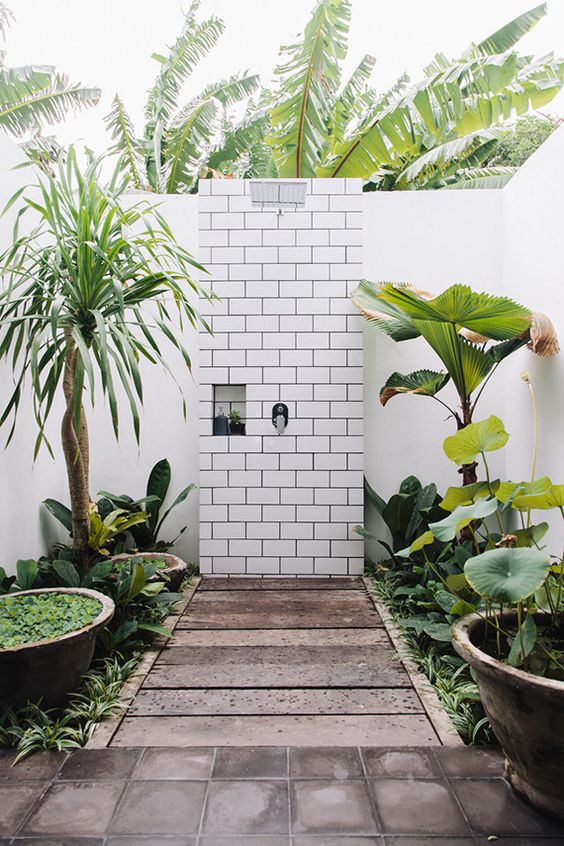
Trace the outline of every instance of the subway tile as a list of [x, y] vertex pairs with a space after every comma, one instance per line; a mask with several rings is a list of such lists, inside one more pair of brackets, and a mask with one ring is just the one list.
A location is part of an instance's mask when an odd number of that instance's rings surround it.
[[215, 523], [212, 528], [214, 538], [235, 539], [244, 539], [246, 536], [246, 527], [244, 523]]
[[362, 212], [362, 196], [352, 195], [342, 195], [340, 196], [332, 196], [330, 199], [330, 210], [340, 212]]
[[272, 471], [263, 473], [263, 479], [262, 483], [264, 487], [294, 487], [296, 481], [295, 477], [296, 475], [294, 471]]
[[229, 505], [229, 520], [237, 522], [246, 522], [251, 521], [256, 522], [262, 520], [261, 505]]
[[[229, 487], [246, 487], [251, 486], [256, 487], [261, 485], [262, 481], [260, 471], [229, 471]], [[227, 479], [226, 481], [222, 484], [227, 484]]]
[[291, 539], [281, 540], [267, 540], [269, 539], [263, 541], [263, 552], [265, 556], [292, 556], [296, 554], [296, 541]]
[[[253, 349], [257, 350], [261, 349], [263, 337], [261, 333], [244, 332], [240, 333], [233, 332], [230, 337], [231, 345], [231, 349], [238, 350]], [[231, 366], [237, 366], [240, 364], [234, 361]]]
[[278, 216], [276, 212], [265, 212], [251, 211], [245, 213], [245, 227], [256, 229], [278, 229]]
[[330, 542], [325, 540], [320, 540], [298, 540], [297, 545], [297, 556], [318, 557], [328, 557], [330, 553]]
[[230, 196], [237, 195], [243, 195], [244, 191], [244, 187], [242, 180], [220, 179], [211, 179], [211, 195], [226, 195]]
[[[345, 419], [322, 418], [314, 420], [314, 434], [317, 435], [346, 436], [346, 432], [347, 428]], [[336, 452], [333, 441], [331, 443], [331, 451]]]
[[276, 575], [280, 572], [280, 565], [279, 558], [275, 557], [268, 557], [262, 556], [259, 558], [250, 557], [246, 559], [246, 573], [251, 574]]
[[342, 367], [346, 366], [346, 351], [342, 350], [324, 349], [316, 349], [314, 355], [314, 362], [315, 366], [319, 366], [334, 367], [338, 366]]
[[314, 524], [303, 522], [299, 523], [287, 522], [280, 525], [280, 538], [308, 540], [313, 538]]
[[279, 331], [279, 322], [280, 318], [276, 315], [267, 315], [262, 314], [258, 315], [247, 315], [246, 324], [247, 331], [254, 332], [270, 333]]
[[244, 226], [244, 215], [241, 213], [231, 213], [233, 212], [219, 213], [215, 212], [210, 215], [211, 219], [211, 226], [204, 228], [219, 229], [242, 229]]
[[200, 487], [213, 487], [215, 488], [227, 485], [227, 473], [224, 471], [204, 471], [200, 473]]
[[[285, 327], [282, 322], [283, 318], [276, 318], [277, 321], [280, 320], [280, 331], [262, 334], [263, 346], [265, 349], [294, 350], [296, 343], [296, 337], [294, 333], [286, 331], [284, 331]], [[289, 362], [281, 360], [282, 366], [289, 364]], [[263, 365], [266, 365], [263, 360]]]
[[213, 559], [213, 565], [212, 570], [213, 574], [239, 574], [245, 571], [245, 557], [230, 557], [217, 557]]
[[315, 505], [348, 505], [348, 488], [320, 488], [315, 490]]
[[254, 247], [247, 246], [245, 250], [245, 261], [252, 263], [276, 262], [279, 258], [278, 253], [278, 249], [275, 247]]
[[296, 378], [296, 368], [290, 367], [268, 368], [266, 366], [263, 370], [263, 377], [264, 383], [282, 384], [285, 383], [293, 383]]
[[346, 540], [349, 536], [349, 525], [345, 522], [340, 523], [334, 522], [328, 523], [319, 523], [314, 526], [315, 538], [326, 539], [341, 539]]
[[280, 465], [280, 469], [285, 470], [312, 470], [314, 457], [310, 454], [303, 453], [298, 453], [294, 454], [291, 453], [287, 454], [281, 454], [279, 457]]
[[346, 214], [343, 212], [313, 212], [313, 228], [326, 229], [343, 229], [346, 225]]
[[357, 229], [347, 230], [349, 229], [338, 229], [336, 230], [331, 230], [329, 234], [329, 244], [337, 246], [356, 246], [361, 247], [363, 244], [363, 234], [361, 230]]
[[[278, 470], [280, 463], [280, 456], [277, 454], [270, 454], [259, 453], [246, 455], [247, 469], [252, 470], [254, 469], [271, 471], [272, 470]], [[292, 468], [286, 468], [282, 467], [281, 469], [294, 469]]]
[[330, 444], [329, 437], [325, 436], [299, 436], [297, 439], [297, 451], [310, 453], [329, 452], [330, 448]]
[[271, 299], [265, 299], [263, 305], [264, 314], [276, 314], [280, 315], [289, 314], [296, 314], [296, 299], [292, 298], [281, 298], [277, 299], [273, 298]]
[[245, 229], [246, 230], [237, 229], [233, 229], [228, 232], [229, 238], [229, 244], [232, 246], [246, 246], [250, 245], [255, 246], [261, 243], [262, 234], [261, 230]]
[[347, 456], [344, 454], [337, 454], [333, 451], [328, 453], [321, 453], [313, 456], [315, 470], [343, 470], [347, 469]]
[[328, 522], [330, 518], [330, 506], [318, 506], [314, 505], [312, 506], [297, 506], [297, 518], [298, 522]]
[[295, 231], [289, 230], [265, 230], [263, 233], [263, 243], [266, 247], [268, 245], [279, 246], [293, 246], [296, 242], [296, 235]]
[[341, 575], [348, 572], [347, 568], [348, 564], [347, 558], [314, 558], [314, 573], [317, 575]]
[[311, 248], [307, 246], [293, 246], [291, 247], [280, 247], [278, 259], [280, 262], [309, 263], [311, 262], [312, 256]]
[[298, 382], [305, 384], [317, 385], [317, 384], [330, 382], [330, 367], [315, 367], [309, 368], [301, 367], [303, 368], [298, 368], [297, 377]]
[[227, 505], [200, 505], [200, 521], [221, 522], [227, 520]]
[[308, 229], [312, 227], [312, 213], [308, 212], [290, 212], [281, 216], [279, 222], [279, 229]]
[[[280, 503], [280, 490], [275, 488], [269, 489], [247, 487], [246, 494], [247, 502], [251, 504], [276, 505]], [[263, 515], [263, 519], [267, 519], [264, 514]]]
[[314, 331], [319, 332], [328, 332], [333, 333], [346, 331], [346, 320], [345, 316], [335, 315], [328, 316], [324, 315], [314, 317]]
[[295, 520], [296, 514], [296, 507], [291, 505], [263, 505], [263, 518], [265, 521], [282, 522], [291, 521]]
[[298, 264], [296, 268], [296, 274], [295, 278], [299, 280], [330, 280], [330, 268], [329, 264], [315, 263], [313, 264]]
[[239, 298], [233, 295], [229, 300], [229, 314], [234, 315], [244, 314], [245, 315], [262, 315], [262, 299], [258, 298], [243, 297]]
[[331, 522], [362, 522], [364, 515], [363, 506], [359, 505], [348, 506], [342, 505], [338, 505], [336, 506], [331, 506]]
[[311, 190], [313, 194], [322, 194], [326, 195], [343, 194], [345, 193], [345, 180], [341, 178], [317, 178], [312, 180], [312, 185]]
[[308, 487], [300, 488], [289, 487], [289, 488], [281, 488], [281, 504], [302, 505], [314, 505], [314, 493], [313, 489]]
[[228, 539], [204, 539], [200, 538], [200, 554], [204, 556], [228, 556]]
[[237, 247], [233, 246], [227, 247], [217, 247], [211, 247], [211, 261], [214, 264], [232, 264], [230, 263], [241, 264], [245, 261], [245, 255], [243, 247]]
[[[314, 399], [317, 401], [329, 400], [338, 401], [345, 401], [347, 398], [347, 385], [322, 384], [314, 386]], [[318, 355], [322, 355], [321, 351], [316, 354]]]
[[359, 536], [356, 536], [356, 540], [331, 540], [331, 555], [338, 557], [353, 557], [362, 553], [363, 549], [363, 538]]
[[262, 544], [261, 540], [245, 538], [241, 539], [233, 539], [229, 541], [229, 551], [230, 555], [239, 556], [258, 556], [262, 554]]
[[363, 453], [363, 438], [356, 436], [348, 436], [346, 437], [333, 437], [331, 445], [334, 452], [350, 452]]
[[261, 278], [256, 280], [250, 280], [246, 282], [246, 295], [250, 297], [259, 297], [264, 299], [269, 298], [279, 298], [279, 282], [275, 280], [265, 280]]
[[234, 469], [241, 470], [245, 469], [246, 457], [244, 454], [222, 453], [222, 454], [213, 454], [213, 470], [229, 470]]
[[266, 280], [292, 280], [296, 279], [296, 265], [293, 264], [277, 262], [272, 264], [262, 264], [262, 278]]
[[344, 263], [346, 260], [346, 251], [345, 247], [337, 246], [318, 246], [313, 248], [313, 262]]
[[247, 263], [243, 264], [234, 264], [229, 266], [229, 280], [243, 280], [245, 281], [262, 279], [262, 266], [259, 264], [252, 264]]
[[263, 522], [251, 523], [253, 522], [247, 523], [247, 537], [253, 539], [259, 539], [266, 540], [279, 539], [280, 535], [280, 523], [276, 522]]
[[312, 558], [296, 557], [285, 558], [283, 556], [280, 560], [280, 570], [281, 574], [292, 575], [311, 575], [314, 571]]
[[243, 487], [230, 489], [226, 487], [221, 488], [216, 488], [212, 490], [214, 504], [219, 504], [230, 505], [236, 503], [241, 504], [245, 504], [245, 490]]
[[281, 280], [279, 284], [280, 294], [281, 297], [299, 298], [307, 298], [312, 296], [313, 286], [312, 281], [302, 280]]
[[329, 349], [330, 338], [328, 333], [318, 332], [300, 332], [297, 338], [297, 346], [301, 349]]
[[[313, 294], [314, 298], [318, 297], [335, 298], [333, 297], [345, 298], [347, 293], [345, 281], [337, 281], [324, 280], [320, 281], [314, 281], [313, 286]], [[329, 313], [329, 301], [327, 304], [327, 313]]]
[[319, 246], [328, 245], [330, 242], [330, 234], [329, 230], [311, 229], [313, 230], [301, 230], [297, 232], [297, 244], [301, 246]]
[[[290, 367], [305, 366], [309, 367], [313, 365], [313, 351], [309, 350], [305, 350], [283, 349], [280, 358], [280, 364], [283, 366], [292, 366]], [[295, 345], [295, 336], [291, 335], [293, 342]], [[272, 341], [276, 341], [275, 337]]]
[[317, 296], [304, 299], [298, 298], [297, 303], [297, 314], [329, 314], [330, 306], [330, 300], [321, 296]]

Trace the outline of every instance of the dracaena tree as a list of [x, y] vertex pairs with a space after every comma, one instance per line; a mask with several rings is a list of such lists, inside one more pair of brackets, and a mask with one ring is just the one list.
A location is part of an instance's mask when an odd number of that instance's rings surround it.
[[13, 370], [13, 391], [4, 403], [0, 424], [9, 424], [8, 443], [17, 422], [26, 387], [30, 389], [37, 428], [35, 455], [44, 443], [52, 453], [45, 427], [59, 395], [64, 401], [61, 435], [71, 501], [73, 545], [77, 562], [85, 569], [89, 561], [89, 438], [83, 399], [88, 395], [92, 404], [100, 391], [107, 399], [116, 439], [119, 431], [120, 394], [130, 409], [135, 435], [139, 439], [139, 409], [143, 402], [143, 371], [139, 363], [157, 365], [172, 374], [162, 342], [180, 352], [189, 374], [191, 359], [181, 340], [183, 323], [195, 326], [199, 318], [190, 300], [191, 292], [201, 293], [191, 273], [200, 266], [176, 240], [157, 208], [145, 199], [132, 204], [123, 199], [129, 181], [115, 174], [106, 185], [100, 178], [100, 161], [93, 161], [82, 171], [73, 149], [58, 163], [55, 174], [41, 174], [36, 185], [19, 191], [11, 200], [21, 204], [13, 244], [0, 257], [0, 359]]
[[[56, 71], [55, 67], [40, 65], [29, 65], [21, 67], [6, 67], [4, 51], [0, 51], [0, 127], [10, 134], [18, 138], [38, 134], [44, 126], [61, 121], [69, 111], [76, 111], [82, 108], [95, 105], [100, 98], [100, 90], [70, 82], [67, 76]], [[13, 20], [13, 15], [4, 3], [0, 1], [0, 41], [4, 40], [7, 29]]]
[[243, 124], [226, 131], [213, 152], [213, 169], [242, 176], [315, 177], [358, 177], [365, 181], [365, 190], [397, 190], [448, 187], [500, 187], [514, 174], [514, 167], [484, 166], [499, 142], [504, 124], [514, 116], [545, 105], [561, 90], [564, 77], [564, 62], [549, 56], [538, 59], [517, 53], [514, 46], [547, 13], [544, 3], [525, 13], [480, 42], [469, 45], [461, 56], [451, 59], [439, 53], [424, 71], [421, 81], [412, 83], [405, 74], [387, 92], [377, 93], [370, 84], [374, 58], [363, 56], [349, 80], [342, 80], [341, 65], [346, 56], [351, 4], [348, 0], [319, 0], [301, 38], [281, 49], [282, 61], [275, 70], [279, 85], [248, 110]]
[[[363, 280], [352, 296], [353, 302], [371, 324], [397, 342], [423, 337], [438, 356], [445, 368], [440, 371], [421, 369], [405, 374], [394, 372], [380, 390], [380, 402], [384, 406], [394, 397], [402, 394], [430, 397], [448, 410], [459, 431], [472, 423], [477, 404], [486, 386], [504, 359], [525, 345], [541, 357], [558, 353], [558, 343], [553, 326], [547, 316], [532, 311], [508, 298], [476, 292], [466, 285], [453, 285], [437, 296], [408, 286], [385, 283], [376, 284]], [[476, 463], [462, 465], [460, 471], [465, 485], [476, 482]], [[443, 390], [449, 383], [454, 387], [457, 402], [444, 398]]]
[[246, 73], [236, 74], [218, 82], [207, 85], [203, 91], [186, 101], [181, 100], [183, 89], [195, 68], [216, 44], [224, 30], [224, 23], [214, 16], [200, 22], [196, 15], [200, 2], [195, 0], [186, 15], [180, 34], [166, 55], [152, 54], [160, 67], [154, 84], [149, 92], [145, 108], [145, 124], [141, 137], [137, 135], [131, 119], [121, 98], [116, 94], [107, 122], [113, 141], [113, 151], [122, 154], [122, 166], [129, 171], [134, 187], [161, 193], [180, 193], [194, 191], [201, 168], [209, 168], [208, 159], [221, 128], [226, 108], [247, 98], [258, 86], [258, 76]]

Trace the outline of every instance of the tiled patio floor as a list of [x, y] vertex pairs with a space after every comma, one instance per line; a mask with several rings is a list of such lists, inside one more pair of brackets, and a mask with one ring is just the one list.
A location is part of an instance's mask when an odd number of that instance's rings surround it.
[[440, 742], [360, 578], [335, 579], [245, 579], [204, 578], [167, 644], [140, 689], [131, 708], [110, 743], [114, 746], [237, 746], [307, 745], [331, 746], [386, 745], [426, 745]]
[[80, 750], [68, 756], [43, 752], [11, 769], [12, 754], [0, 754], [0, 846], [215, 846], [436, 846], [487, 846], [493, 836], [501, 846], [553, 846], [564, 843], [561, 825], [542, 818], [515, 797], [501, 776], [501, 761], [495, 753], [450, 747], [388, 748], [203, 747], [171, 749], [167, 748]]

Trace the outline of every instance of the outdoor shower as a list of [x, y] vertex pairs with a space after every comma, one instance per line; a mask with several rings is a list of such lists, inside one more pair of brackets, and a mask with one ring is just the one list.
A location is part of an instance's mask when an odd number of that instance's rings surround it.
[[277, 431], [277, 435], [282, 435], [288, 423], [288, 406], [283, 403], [277, 403], [273, 406], [272, 413], [272, 422]]

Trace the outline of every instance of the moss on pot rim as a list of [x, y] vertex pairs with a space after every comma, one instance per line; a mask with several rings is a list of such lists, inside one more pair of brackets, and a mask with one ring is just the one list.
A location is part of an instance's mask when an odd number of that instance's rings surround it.
[[93, 622], [100, 613], [102, 606], [101, 601], [79, 594], [51, 592], [37, 594], [10, 594], [0, 597], [0, 649], [6, 649], [56, 638], [84, 628]]

